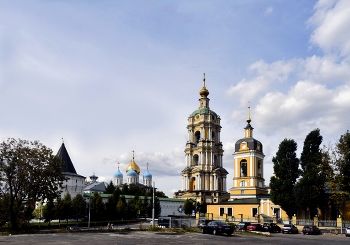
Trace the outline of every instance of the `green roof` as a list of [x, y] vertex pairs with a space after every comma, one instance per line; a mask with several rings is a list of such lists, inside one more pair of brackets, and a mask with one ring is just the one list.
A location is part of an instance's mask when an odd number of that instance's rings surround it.
[[197, 114], [211, 114], [216, 116], [217, 118], [217, 114], [213, 111], [208, 108], [200, 108], [196, 110], [191, 114], [191, 116], [195, 116]]

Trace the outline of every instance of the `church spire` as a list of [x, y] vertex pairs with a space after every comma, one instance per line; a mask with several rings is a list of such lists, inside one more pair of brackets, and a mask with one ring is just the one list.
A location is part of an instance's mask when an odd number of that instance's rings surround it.
[[203, 86], [199, 93], [200, 94], [202, 98], [207, 98], [208, 94], [209, 96], [209, 92], [206, 88], [206, 85], [205, 80], [206, 82], [205, 77], [205, 73], [202, 75], [204, 75], [203, 80]]
[[250, 113], [250, 102], [248, 102], [248, 116], [247, 120], [246, 120], [248, 124], [251, 122]]
[[248, 116], [247, 120], [246, 120], [248, 124], [247, 125], [244, 129], [245, 129], [244, 137], [247, 138], [252, 138], [253, 136], [253, 129], [255, 129], [251, 126], [250, 121], [251, 123], [250, 112], [250, 102], [248, 102]]

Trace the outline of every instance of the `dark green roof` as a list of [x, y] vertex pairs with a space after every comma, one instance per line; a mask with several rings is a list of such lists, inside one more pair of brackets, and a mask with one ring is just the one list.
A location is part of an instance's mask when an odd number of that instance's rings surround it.
[[191, 116], [195, 116], [197, 114], [206, 114], [215, 115], [217, 118], [217, 114], [213, 111], [208, 108], [200, 108], [196, 110], [191, 114]]

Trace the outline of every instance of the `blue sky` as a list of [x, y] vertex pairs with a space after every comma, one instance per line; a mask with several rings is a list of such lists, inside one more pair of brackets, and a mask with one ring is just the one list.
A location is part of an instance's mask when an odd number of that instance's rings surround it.
[[15, 1], [0, 1], [0, 101], [2, 105], [0, 125], [0, 139], [11, 137], [40, 141], [57, 152], [63, 138], [78, 173], [85, 176], [96, 174], [102, 180], [109, 181], [117, 170], [118, 161], [123, 174], [134, 149], [136, 163], [145, 171], [147, 162], [157, 186], [171, 197], [173, 190], [181, 189], [181, 171], [185, 165], [184, 149], [187, 138], [187, 118], [198, 106], [199, 93], [205, 71], [210, 101], [210, 108], [222, 117], [221, 139], [224, 147], [224, 166], [228, 171], [227, 190], [232, 186], [234, 143], [242, 137], [246, 121], [248, 100], [251, 104], [251, 115], [255, 138], [264, 144], [265, 164], [264, 176], [267, 184], [273, 172], [271, 160], [278, 148], [278, 144], [285, 138], [294, 138], [298, 143], [299, 153], [308, 132], [319, 127], [325, 143], [334, 142], [349, 129], [350, 113], [350, 6], [347, 1], [275, 1], [271, 0], [231, 1]]

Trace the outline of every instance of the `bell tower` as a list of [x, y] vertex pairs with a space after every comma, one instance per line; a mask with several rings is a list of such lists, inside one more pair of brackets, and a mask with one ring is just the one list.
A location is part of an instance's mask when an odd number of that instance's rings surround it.
[[250, 105], [249, 103], [248, 110], [247, 126], [244, 129], [244, 138], [240, 139], [235, 143], [234, 162], [233, 186], [230, 190], [230, 199], [243, 198], [256, 198], [257, 195], [268, 194], [267, 190], [265, 186], [265, 181], [263, 177], [264, 169], [264, 158], [263, 147], [260, 141], [253, 138], [253, 129], [255, 129], [251, 126], [250, 111]]
[[206, 203], [218, 202], [229, 196], [226, 190], [226, 177], [228, 173], [223, 167], [223, 154], [222, 143], [220, 139], [221, 128], [220, 123], [220, 117], [213, 111], [209, 107], [209, 92], [206, 87], [205, 73], [203, 80], [203, 86], [199, 93], [200, 97], [199, 102], [199, 108], [188, 116], [187, 131], [188, 136], [185, 151], [186, 166], [182, 172], [182, 188], [180, 192], [175, 193], [175, 197], [184, 199], [191, 198], [199, 202], [205, 201]]

